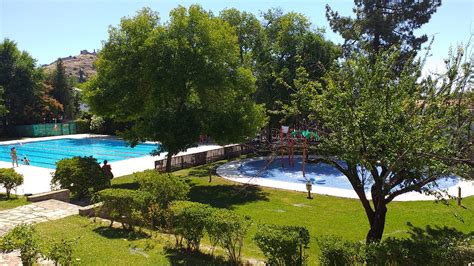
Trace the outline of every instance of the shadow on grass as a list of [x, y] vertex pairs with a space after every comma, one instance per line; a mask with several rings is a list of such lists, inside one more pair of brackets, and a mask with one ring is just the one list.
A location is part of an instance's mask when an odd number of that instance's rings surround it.
[[216, 169], [220, 166], [228, 162], [227, 160], [221, 160], [223, 161], [219, 161], [200, 166], [192, 167], [188, 174], [189, 176], [198, 177], [208, 177], [209, 175], [209, 170], [211, 170], [211, 173], [214, 174], [216, 173]]
[[169, 261], [171, 265], [227, 265], [231, 265], [221, 257], [215, 257], [211, 255], [198, 252], [192, 252], [185, 249], [169, 248], [165, 248], [164, 252]]
[[130, 189], [135, 190], [139, 189], [139, 185], [138, 182], [131, 182], [129, 183], [123, 183], [113, 184], [110, 186], [111, 188], [124, 189]]
[[103, 226], [93, 229], [94, 232], [104, 237], [111, 239], [124, 239], [133, 240], [149, 238], [149, 237], [150, 236], [145, 233], [126, 230], [122, 228], [113, 228], [106, 226]]
[[256, 201], [268, 201], [267, 193], [263, 191], [260, 187], [253, 185], [247, 185], [220, 185], [210, 186], [196, 185], [192, 186], [189, 195], [190, 200], [202, 203], [208, 204], [214, 207], [225, 208], [230, 208], [234, 205], [238, 205]]
[[[448, 242], [454, 240], [469, 239], [474, 237], [474, 231], [466, 233], [460, 231], [455, 228], [444, 226], [443, 227], [436, 225], [433, 227], [428, 224], [425, 228], [417, 227], [409, 222], [407, 224], [409, 228], [408, 232], [410, 236], [411, 241], [416, 242]], [[473, 255], [474, 257], [474, 250]]]
[[22, 198], [15, 195], [10, 195], [10, 196], [8, 199], [5, 194], [0, 194], [0, 201], [16, 201], [21, 199]]

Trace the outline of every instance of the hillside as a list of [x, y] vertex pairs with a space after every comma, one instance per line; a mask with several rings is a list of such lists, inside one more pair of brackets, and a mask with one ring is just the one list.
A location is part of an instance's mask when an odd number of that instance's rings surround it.
[[[75, 78], [80, 79], [80, 74], [81, 68], [83, 72], [83, 76], [84, 80], [88, 80], [91, 77], [96, 74], [95, 66], [93, 64], [97, 58], [97, 52], [89, 52], [86, 50], [82, 50], [79, 55], [75, 56], [70, 56], [62, 58], [63, 64], [65, 68], [67, 75]], [[56, 61], [48, 65], [43, 65], [43, 68], [48, 72], [54, 71], [56, 65]]]

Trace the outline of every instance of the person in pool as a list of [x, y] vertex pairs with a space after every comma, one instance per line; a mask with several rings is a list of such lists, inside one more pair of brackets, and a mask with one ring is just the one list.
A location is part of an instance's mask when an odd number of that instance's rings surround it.
[[22, 161], [23, 161], [24, 165], [30, 165], [30, 162], [26, 155], [25, 155]]
[[12, 147], [11, 150], [10, 154], [12, 161], [12, 166], [15, 167], [15, 162], [16, 164], [16, 166], [19, 167], [18, 162], [17, 152], [15, 147]]

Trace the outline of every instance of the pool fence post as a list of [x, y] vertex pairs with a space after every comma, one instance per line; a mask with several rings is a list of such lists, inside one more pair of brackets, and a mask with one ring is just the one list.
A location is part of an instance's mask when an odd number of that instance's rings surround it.
[[209, 183], [211, 183], [212, 179], [212, 167], [209, 167]]
[[311, 199], [312, 199], [311, 195], [312, 185], [311, 181], [308, 180], [306, 184], [306, 188], [308, 193], [308, 197], [306, 198]]
[[458, 189], [458, 193], [457, 202], [458, 206], [461, 206], [462, 197], [461, 196], [461, 188], [459, 185]]

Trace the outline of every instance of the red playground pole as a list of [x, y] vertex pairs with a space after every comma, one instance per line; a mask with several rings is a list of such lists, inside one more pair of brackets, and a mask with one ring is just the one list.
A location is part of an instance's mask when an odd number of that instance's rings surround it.
[[290, 130], [288, 130], [287, 135], [287, 144], [288, 160], [288, 164], [290, 167], [291, 163], [291, 150], [290, 135]]
[[284, 165], [284, 155], [283, 138], [283, 131], [284, 130], [280, 129], [280, 146], [281, 158], [280, 156], [281, 160], [281, 166], [283, 169]]
[[303, 178], [304, 176], [305, 178], [305, 166], [306, 150], [306, 138], [304, 138], [303, 149], [302, 167]]

